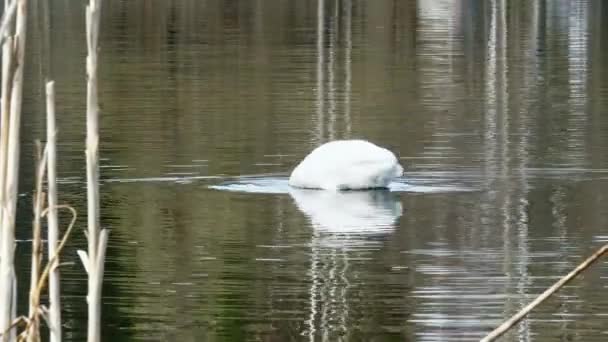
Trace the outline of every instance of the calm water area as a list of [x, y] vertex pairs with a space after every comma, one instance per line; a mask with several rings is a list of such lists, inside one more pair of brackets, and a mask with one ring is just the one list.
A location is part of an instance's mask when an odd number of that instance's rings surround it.
[[[103, 341], [475, 341], [512, 315], [608, 240], [608, 3], [598, 0], [513, 1], [291, 0], [107, 0], [103, 2], [100, 44], [101, 158], [101, 226], [111, 229], [103, 294]], [[84, 151], [86, 91], [84, 65], [86, 50], [83, 0], [31, 1], [24, 114], [17, 253], [21, 312], [26, 312], [30, 251], [34, 140], [45, 138], [44, 79], [56, 80], [58, 121], [60, 202], [73, 204], [79, 212], [78, 227], [65, 252], [62, 269], [64, 335], [69, 342], [86, 339], [86, 276], [75, 251], [85, 247], [86, 199]], [[290, 171], [308, 152], [325, 141], [351, 138], [368, 139], [395, 152], [406, 171], [393, 191], [351, 192], [295, 191], [286, 184]], [[608, 262], [601, 261], [553, 296], [505, 336], [503, 341], [608, 341]]]

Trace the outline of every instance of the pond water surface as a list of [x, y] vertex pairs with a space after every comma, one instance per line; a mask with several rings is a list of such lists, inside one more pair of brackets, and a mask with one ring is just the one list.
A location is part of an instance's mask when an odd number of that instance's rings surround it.
[[[316, 1], [104, 0], [100, 57], [102, 225], [111, 229], [103, 294], [103, 341], [474, 341], [508, 318], [608, 240], [608, 25], [608, 4], [601, 1], [474, 1], [320, 0]], [[55, 78], [57, 90], [61, 202], [71, 203], [85, 216], [84, 134], [85, 84], [84, 1], [33, 2], [23, 138], [22, 193], [18, 248], [20, 293], [27, 293], [33, 140], [44, 136], [43, 78]], [[312, 148], [327, 140], [363, 137], [395, 152], [406, 172], [390, 191], [330, 193], [289, 189], [286, 183], [289, 172]], [[543, 304], [506, 335], [505, 341], [606, 341], [608, 337], [608, 263], [600, 262]], [[86, 278], [74, 251], [87, 245], [82, 229], [71, 240], [62, 269], [64, 333], [68, 341], [83, 341], [86, 334]]]

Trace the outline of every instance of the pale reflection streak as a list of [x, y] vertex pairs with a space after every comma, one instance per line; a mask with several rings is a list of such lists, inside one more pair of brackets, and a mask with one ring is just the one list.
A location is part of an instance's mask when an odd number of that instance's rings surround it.
[[[490, 189], [497, 189], [488, 193], [488, 205], [482, 205], [487, 212], [496, 206], [502, 209], [503, 271], [507, 276], [506, 286], [503, 290], [508, 294], [511, 283], [515, 283], [515, 290], [518, 294], [517, 308], [511, 308], [511, 302], [506, 295], [505, 312], [508, 314], [526, 305], [526, 292], [530, 278], [528, 272], [529, 263], [528, 230], [528, 181], [525, 172], [528, 163], [527, 150], [529, 133], [525, 132], [527, 113], [510, 112], [509, 104], [511, 99], [509, 89], [509, 66], [507, 62], [507, 40], [509, 29], [506, 17], [507, 13], [506, 0], [496, 0], [491, 3], [490, 28], [487, 47], [486, 88], [486, 131], [484, 136], [486, 181]], [[517, 146], [512, 151], [511, 132], [511, 117], [520, 116], [519, 139]], [[530, 337], [529, 321], [525, 319], [517, 326], [517, 340], [528, 341]], [[517, 255], [513, 255], [514, 249], [511, 242], [514, 236], [517, 242]], [[513, 167], [517, 173], [512, 175], [512, 158], [517, 163]]]
[[[487, 182], [486, 187], [491, 188], [492, 175], [496, 175], [496, 166], [494, 161], [495, 157], [496, 145], [496, 129], [497, 113], [495, 105], [496, 99], [496, 38], [497, 33], [496, 24], [497, 10], [495, 1], [491, 1], [490, 25], [489, 34], [487, 45], [485, 73], [485, 108], [484, 121], [485, 125], [484, 130], [484, 149], [485, 161], [484, 166], [486, 176], [485, 178]], [[489, 193], [494, 195], [494, 191]]]
[[[588, 91], [587, 87], [588, 77], [588, 26], [589, 6], [587, 2], [571, 2], [557, 10], [565, 10], [564, 15], [568, 17], [568, 26], [567, 39], [568, 53], [567, 57], [568, 65], [568, 102], [569, 108], [568, 121], [569, 134], [567, 134], [567, 147], [570, 153], [565, 153], [568, 166], [586, 168], [584, 157], [586, 141], [585, 133], [587, 122], [586, 109], [588, 102]], [[563, 261], [568, 253], [568, 228], [566, 220], [566, 207], [565, 200], [567, 189], [561, 185], [554, 188], [550, 198], [552, 215], [554, 219], [553, 227], [557, 230], [558, 238], [558, 249]], [[564, 300], [559, 307], [558, 313], [563, 317], [569, 314], [571, 310], [570, 300]], [[567, 263], [557, 263], [555, 267], [559, 273], [566, 273], [570, 267]], [[567, 325], [568, 321], [564, 320], [563, 325]]]
[[402, 214], [401, 202], [390, 191], [369, 191], [339, 192], [291, 189], [290, 193], [298, 208], [309, 218], [313, 231], [311, 242], [311, 272], [312, 283], [310, 293], [310, 315], [306, 323], [308, 338], [312, 342], [319, 333], [322, 341], [333, 341], [336, 335], [342, 335], [348, 332], [347, 325], [350, 310], [347, 297], [351, 284], [346, 273], [349, 269], [349, 256], [360, 247], [370, 250], [376, 244], [372, 241], [368, 241], [368, 237], [391, 234], [395, 229], [394, 224]]
[[344, 110], [345, 132], [345, 138], [350, 138], [352, 129], [351, 116], [351, 102], [352, 80], [352, 72], [351, 68], [352, 58], [351, 56], [352, 52], [352, 5], [351, 0], [344, 0], [344, 24], [345, 28], [344, 30], [345, 40], [344, 62], [345, 70], [344, 93]]
[[[552, 191], [549, 197], [549, 201], [551, 206], [551, 215], [553, 218], [552, 227], [554, 228], [556, 235], [556, 245], [554, 248], [558, 256], [557, 260], [563, 261], [567, 259], [570, 250], [568, 242], [568, 228], [566, 220], [566, 204], [567, 188], [562, 185], [557, 185]], [[556, 313], [563, 317], [565, 317], [571, 313], [571, 307], [570, 300], [563, 300], [558, 308]], [[566, 262], [555, 262], [552, 268], [555, 268], [556, 274], [565, 274], [571, 270], [572, 265], [570, 265]], [[568, 319], [564, 319], [562, 325], [562, 329], [566, 330], [569, 323]]]
[[[505, 255], [503, 262], [503, 271], [508, 274], [511, 263], [510, 248], [510, 232], [508, 207], [510, 199], [503, 192], [507, 168], [505, 164], [505, 157], [508, 157], [508, 138], [505, 130], [508, 123], [505, 113], [505, 67], [503, 63], [505, 34], [506, 27], [503, 15], [504, 7], [498, 5], [496, 0], [492, 0], [491, 5], [490, 24], [486, 55], [485, 80], [485, 110], [484, 117], [485, 121], [484, 144], [484, 166], [486, 187], [493, 190], [488, 191], [487, 200], [482, 202], [482, 210], [487, 213], [496, 207], [502, 208], [503, 248]], [[490, 230], [485, 228], [486, 236], [483, 240], [487, 240]]]
[[[317, 314], [317, 305], [320, 280], [319, 273], [319, 265], [320, 261], [319, 254], [319, 246], [313, 242], [311, 245], [311, 264], [310, 268], [311, 286], [309, 293], [310, 310], [310, 314], [308, 319], [306, 323], [309, 341], [314, 341], [315, 339], [316, 328], [315, 327], [315, 321]], [[316, 241], [318, 238], [319, 232], [313, 229], [312, 241]]]
[[[456, 128], [449, 113], [455, 111], [460, 89], [459, 80], [459, 56], [464, 53], [460, 40], [461, 30], [459, 16], [465, 13], [457, 2], [447, 1], [419, 1], [417, 11], [418, 20], [417, 41], [421, 42], [417, 49], [418, 69], [421, 75], [421, 101], [424, 106], [439, 114], [435, 115], [433, 121], [434, 135], [427, 148], [434, 157], [440, 153], [443, 157], [446, 151], [440, 147], [453, 147], [455, 143], [449, 134]], [[452, 251], [444, 244], [451, 234], [452, 224], [446, 224], [442, 217], [445, 208], [438, 205], [436, 214], [430, 225], [437, 228], [433, 236], [437, 244], [428, 249], [432, 251], [426, 256], [425, 265], [416, 264], [416, 270], [428, 277], [429, 285], [416, 287], [416, 297], [421, 299], [424, 305], [417, 306], [414, 316], [408, 321], [421, 326], [420, 339], [430, 341], [444, 341], [464, 339], [471, 329], [478, 325], [477, 318], [480, 312], [471, 312], [469, 308], [472, 303], [458, 305], [464, 296], [473, 295], [475, 285], [464, 287], [461, 282], [465, 279], [468, 267], [454, 266], [450, 263], [469, 262], [462, 251]], [[425, 254], [425, 251], [407, 251], [413, 255]], [[439, 249], [450, 252], [446, 254], [436, 253]], [[453, 277], [459, 279], [452, 282]]]
[[[519, 175], [511, 175], [511, 162], [514, 158], [518, 165], [513, 167], [515, 171], [526, 170], [526, 142], [521, 140], [518, 148], [516, 147], [511, 153], [511, 118], [523, 113], [516, 113], [517, 107], [510, 112], [509, 103], [511, 99], [509, 89], [509, 66], [507, 62], [508, 53], [507, 49], [508, 45], [507, 40], [509, 29], [507, 21], [507, 7], [506, 0], [499, 0], [500, 4], [496, 18], [497, 22], [495, 36], [497, 40], [496, 51], [494, 55], [498, 61], [493, 62], [497, 66], [495, 84], [497, 97], [495, 105], [498, 111], [497, 115], [498, 125], [496, 138], [500, 155], [496, 161], [497, 167], [500, 171], [498, 182], [505, 193], [498, 198], [497, 206], [502, 198], [503, 224], [503, 239], [504, 269], [507, 276], [507, 284], [515, 283], [514, 289], [517, 294], [516, 307], [512, 309], [508, 299], [505, 303], [506, 312], [519, 310], [526, 305], [526, 292], [529, 280], [528, 269], [529, 261], [527, 211], [528, 204], [527, 195], [527, 180]], [[530, 337], [530, 327], [528, 318], [524, 318], [517, 326], [517, 337], [519, 341], [528, 341]], [[514, 236], [517, 244], [514, 248], [511, 241]], [[513, 255], [516, 247], [517, 254]], [[508, 287], [504, 291], [511, 291]]]
[[336, 130], [335, 126], [336, 120], [336, 83], [335, 76], [337, 47], [339, 31], [338, 20], [338, 10], [339, 8], [338, 3], [333, 3], [333, 12], [331, 15], [329, 35], [328, 58], [328, 81], [329, 85], [328, 94], [328, 105], [329, 103], [328, 112], [328, 136], [330, 141], [336, 139]]
[[[454, 75], [453, 64], [454, 34], [458, 29], [455, 18], [459, 13], [458, 2], [444, 1], [418, 1], [417, 14], [419, 18], [419, 28], [417, 32], [418, 40], [423, 42], [416, 54], [420, 61], [417, 67], [422, 76], [421, 93], [421, 102], [427, 107], [437, 111], [442, 110], [448, 111], [453, 109], [454, 91], [456, 85], [452, 77]], [[440, 120], [444, 117], [440, 116], [435, 120]]]
[[316, 141], [317, 145], [325, 141], [324, 132], [325, 110], [324, 106], [325, 102], [324, 95], [324, 67], [325, 63], [324, 58], [324, 23], [325, 15], [324, 10], [325, 4], [325, 0], [318, 0], [317, 17], [317, 63], [316, 76], [317, 80], [316, 93], [317, 91], [316, 108], [317, 111], [316, 116], [317, 124]]
[[[317, 113], [316, 117], [317, 123], [316, 144], [320, 144], [324, 142], [324, 63], [324, 24], [325, 16], [324, 12], [325, 0], [317, 0], [317, 58], [317, 101], [316, 105]], [[317, 314], [317, 302], [319, 299], [319, 288], [320, 284], [319, 271], [319, 247], [315, 244], [311, 244], [311, 263], [310, 268], [311, 286], [309, 291], [310, 313], [308, 320], [306, 322], [308, 337], [309, 341], [314, 341], [316, 332], [315, 325], [315, 321]], [[318, 232], [313, 229], [313, 241], [317, 239]]]
[[589, 5], [585, 2], [569, 2], [565, 8], [568, 10], [568, 47], [569, 103], [570, 111], [568, 117], [568, 128], [582, 127], [579, 129], [571, 129], [567, 136], [568, 146], [572, 151], [567, 154], [570, 166], [585, 167], [583, 158], [585, 143], [585, 130], [587, 118], [585, 114], [587, 102], [587, 85], [588, 67], [587, 63], [588, 43], [588, 9]]
[[[516, 149], [518, 161], [517, 172], [518, 188], [520, 192], [517, 208], [518, 217], [516, 224], [518, 231], [518, 254], [519, 258], [518, 267], [519, 279], [517, 283], [517, 292], [520, 299], [519, 306], [521, 307], [527, 304], [526, 299], [526, 290], [531, 284], [531, 279], [528, 271], [530, 263], [529, 230], [528, 221], [529, 203], [528, 199], [530, 187], [527, 171], [530, 163], [529, 151], [532, 122], [533, 113], [531, 103], [537, 99], [538, 89], [539, 64], [538, 49], [540, 15], [539, 2], [535, 1], [531, 3], [532, 22], [530, 26], [529, 46], [525, 49], [522, 75], [525, 86], [523, 92], [519, 94], [527, 105], [520, 111], [519, 126], [519, 143]], [[531, 341], [531, 335], [530, 320], [524, 320], [518, 327], [518, 340], [523, 341]]]
[[[326, 48], [325, 33], [325, 23], [326, 17], [324, 0], [319, 0], [317, 11], [317, 27], [316, 104], [316, 126], [315, 143], [317, 144], [332, 140], [350, 137], [352, 132], [351, 113], [352, 71], [352, 0], [330, 3], [333, 7], [329, 14], [328, 39]], [[339, 53], [343, 53], [343, 59], [338, 59]], [[338, 127], [338, 122], [343, 122], [343, 126]], [[340, 83], [339, 79], [341, 75], [344, 81]], [[340, 101], [342, 105], [339, 109]], [[343, 95], [341, 99], [339, 94]], [[343, 113], [338, 110], [342, 109]]]

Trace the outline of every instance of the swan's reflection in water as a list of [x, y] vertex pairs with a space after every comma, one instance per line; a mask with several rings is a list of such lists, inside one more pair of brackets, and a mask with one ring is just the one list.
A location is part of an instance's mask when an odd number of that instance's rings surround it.
[[402, 214], [402, 205], [395, 195], [387, 190], [361, 191], [341, 191], [337, 192], [331, 191], [296, 189], [292, 188], [289, 192], [299, 209], [308, 216], [315, 230], [329, 234], [342, 235], [346, 238], [359, 237], [389, 233], [393, 231], [395, 222]]
[[[310, 313], [305, 334], [311, 341], [316, 340], [330, 341], [342, 338], [348, 333], [347, 327], [352, 325], [357, 318], [350, 317], [351, 305], [361, 301], [351, 301], [349, 291], [352, 287], [350, 280], [358, 278], [357, 261], [371, 257], [370, 253], [380, 248], [382, 239], [394, 231], [396, 222], [403, 212], [401, 203], [396, 195], [387, 190], [365, 191], [346, 191], [338, 192], [311, 190], [291, 189], [289, 192], [298, 207], [309, 219], [312, 227], [310, 274], [311, 281], [310, 294]], [[365, 308], [356, 308], [355, 311], [361, 311]]]

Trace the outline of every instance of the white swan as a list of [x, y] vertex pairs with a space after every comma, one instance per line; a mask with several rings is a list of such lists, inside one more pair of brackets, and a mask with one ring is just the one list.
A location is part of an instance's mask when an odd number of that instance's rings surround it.
[[387, 188], [389, 183], [394, 179], [402, 175], [403, 169], [394, 154], [386, 149], [364, 140], [337, 140], [321, 145], [315, 149], [301, 161], [293, 171], [289, 179], [289, 186], [300, 188], [335, 190], [355, 190], [379, 188]]

